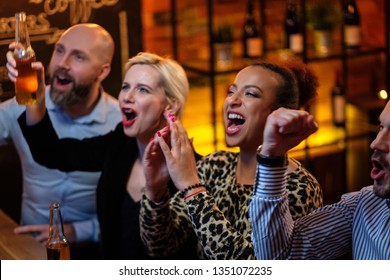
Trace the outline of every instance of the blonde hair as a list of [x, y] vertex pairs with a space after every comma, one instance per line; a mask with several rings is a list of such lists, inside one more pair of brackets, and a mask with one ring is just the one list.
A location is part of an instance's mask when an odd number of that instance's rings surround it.
[[178, 106], [178, 110], [176, 113], [180, 118], [183, 113], [186, 100], [189, 93], [189, 83], [185, 72], [181, 65], [173, 59], [166, 57], [162, 57], [156, 54], [147, 52], [140, 52], [135, 56], [129, 59], [125, 66], [124, 72], [126, 73], [133, 65], [141, 64], [144, 65], [149, 65], [158, 71], [161, 77], [163, 87], [168, 100], [168, 102], [176, 101]]

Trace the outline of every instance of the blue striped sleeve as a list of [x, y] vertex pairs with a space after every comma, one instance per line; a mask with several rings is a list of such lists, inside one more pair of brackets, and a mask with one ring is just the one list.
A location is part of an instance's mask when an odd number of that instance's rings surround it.
[[287, 193], [285, 189], [286, 179], [286, 169], [264, 167], [258, 165], [258, 174], [256, 180], [256, 189], [249, 206], [249, 213], [252, 230], [252, 239], [257, 259], [333, 259], [351, 251], [352, 222], [356, 206], [358, 194], [345, 195], [342, 200], [338, 203], [318, 209], [294, 222], [289, 209]]
[[287, 171], [287, 166], [279, 167], [271, 167], [258, 164], [257, 167], [256, 180], [255, 195], [273, 197], [278, 197], [283, 196], [286, 192], [285, 185], [287, 181], [286, 173]]
[[[252, 241], [254, 245], [256, 257], [258, 259], [274, 259], [283, 258], [283, 249], [288, 242], [287, 237], [290, 236], [293, 228], [293, 222], [289, 211], [288, 204], [287, 193], [285, 187], [287, 180], [287, 166], [281, 167], [271, 167], [258, 164], [257, 168], [256, 183], [255, 190], [249, 206], [249, 213], [252, 230]], [[281, 219], [287, 215], [289, 219]]]

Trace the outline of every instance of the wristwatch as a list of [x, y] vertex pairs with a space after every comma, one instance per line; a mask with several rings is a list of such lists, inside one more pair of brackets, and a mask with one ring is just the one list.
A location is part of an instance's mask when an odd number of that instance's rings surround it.
[[286, 153], [284, 156], [268, 156], [261, 154], [262, 145], [260, 145], [257, 149], [257, 159], [258, 163], [262, 164], [262, 165], [270, 167], [280, 167], [287, 166], [288, 164], [288, 158]]

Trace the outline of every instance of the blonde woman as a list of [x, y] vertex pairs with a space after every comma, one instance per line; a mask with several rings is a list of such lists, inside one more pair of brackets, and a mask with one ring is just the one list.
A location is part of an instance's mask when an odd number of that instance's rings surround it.
[[[141, 241], [139, 230], [139, 215], [140, 201], [145, 184], [145, 178], [141, 161], [145, 148], [155, 133], [167, 125], [164, 114], [168, 111], [177, 117], [181, 116], [189, 90], [188, 80], [182, 67], [172, 59], [164, 58], [152, 53], [141, 53], [128, 60], [125, 69], [125, 75], [119, 95], [119, 103], [122, 114], [122, 121], [113, 132], [100, 137], [88, 138], [81, 141], [74, 139], [59, 139], [55, 132], [51, 127], [49, 118], [39, 106], [27, 106], [27, 126], [24, 115], [20, 123], [33, 155], [38, 162], [51, 168], [55, 168], [65, 171], [81, 170], [86, 171], [102, 171], [97, 190], [97, 208], [101, 234], [102, 255], [103, 259], [150, 259]], [[194, 258], [189, 255], [175, 255], [171, 257]], [[40, 65], [35, 68], [43, 75], [43, 69]]]

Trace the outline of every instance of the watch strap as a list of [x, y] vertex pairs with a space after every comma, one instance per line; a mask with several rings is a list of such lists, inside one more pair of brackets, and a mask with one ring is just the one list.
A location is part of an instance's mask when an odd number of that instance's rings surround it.
[[281, 156], [268, 156], [261, 154], [261, 149], [262, 148], [261, 144], [257, 150], [257, 162], [265, 166], [272, 167], [280, 167], [287, 166], [288, 164], [288, 160], [287, 155]]

